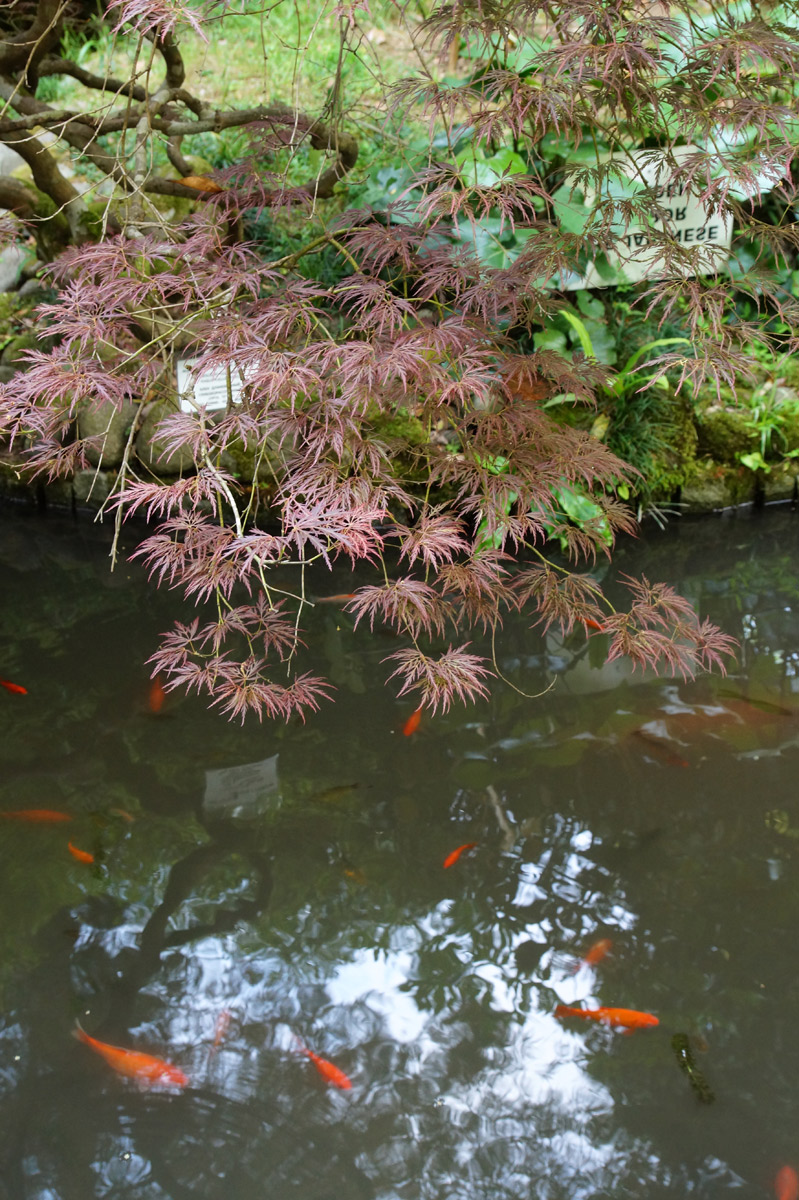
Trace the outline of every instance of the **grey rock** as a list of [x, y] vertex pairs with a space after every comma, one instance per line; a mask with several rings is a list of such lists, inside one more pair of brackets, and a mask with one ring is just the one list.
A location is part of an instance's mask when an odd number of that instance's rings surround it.
[[76, 505], [98, 508], [109, 495], [111, 486], [111, 473], [88, 469], [75, 472], [72, 483], [72, 493]]
[[23, 371], [30, 369], [30, 365], [22, 356], [22, 352], [33, 349], [47, 350], [52, 343], [39, 338], [35, 333], [28, 332], [11, 339], [5, 347], [0, 358], [3, 366]]
[[0, 292], [7, 292], [15, 289], [19, 281], [25, 263], [30, 260], [30, 251], [15, 244], [10, 244], [0, 251]]
[[138, 405], [128, 402], [119, 409], [109, 401], [96, 406], [86, 407], [78, 414], [78, 437], [99, 439], [94, 446], [87, 446], [85, 450], [86, 457], [93, 466], [98, 466], [101, 462], [104, 468], [118, 467], [122, 461], [125, 447], [131, 426], [137, 415]]
[[763, 497], [766, 503], [793, 500], [798, 470], [795, 461], [780, 465], [762, 478]]
[[256, 482], [262, 485], [272, 484], [285, 473], [285, 461], [278, 451], [269, 445], [262, 454], [254, 449], [245, 450], [239, 441], [230, 444], [221, 454], [220, 466], [240, 482], [246, 484]]
[[44, 293], [47, 289], [40, 279], [31, 277], [26, 279], [22, 284], [18, 290], [19, 297], [25, 297], [33, 295], [37, 293]]
[[156, 428], [163, 419], [177, 410], [177, 401], [154, 405], [145, 416], [135, 444], [136, 455], [143, 466], [159, 474], [166, 475], [181, 475], [193, 470], [195, 465], [189, 449], [182, 448], [175, 454], [169, 455], [164, 440], [157, 435]]
[[25, 166], [25, 161], [19, 154], [6, 144], [0, 142], [0, 174], [7, 175], [11, 175], [13, 171]]
[[49, 507], [71, 508], [73, 504], [73, 483], [71, 479], [57, 478], [50, 481], [46, 481], [42, 484], [44, 504]]
[[716, 480], [704, 480], [684, 485], [681, 491], [681, 507], [684, 514], [705, 513], [748, 502], [753, 499], [755, 488], [755, 478], [753, 474], [749, 494], [735, 494], [728, 485], [727, 481], [723, 478]]
[[9, 383], [16, 373], [16, 368], [10, 365], [0, 365], [0, 383]]

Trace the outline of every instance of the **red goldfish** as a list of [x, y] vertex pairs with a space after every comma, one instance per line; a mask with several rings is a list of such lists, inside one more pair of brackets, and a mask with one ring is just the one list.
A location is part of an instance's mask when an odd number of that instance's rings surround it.
[[443, 866], [445, 869], [450, 867], [456, 863], [463, 853], [477, 846], [477, 842], [467, 842], [454, 850], [444, 859]]
[[162, 1082], [183, 1088], [189, 1084], [189, 1079], [179, 1068], [166, 1061], [153, 1056], [114, 1046], [100, 1041], [87, 1034], [78, 1024], [72, 1035], [101, 1055], [118, 1074], [134, 1079], [142, 1086], [148, 1086]]
[[119, 816], [127, 822], [130, 823], [134, 823], [135, 819], [127, 810], [115, 807], [109, 809], [109, 814]]
[[799, 1176], [794, 1168], [789, 1166], [783, 1166], [778, 1172], [775, 1178], [774, 1185], [774, 1189], [777, 1200], [799, 1200]]
[[156, 675], [152, 682], [149, 692], [148, 703], [150, 711], [156, 714], [160, 712], [163, 706], [166, 694], [162, 684], [160, 675]]
[[317, 1055], [298, 1041], [299, 1052], [303, 1054], [311, 1060], [319, 1073], [326, 1081], [343, 1090], [351, 1089], [352, 1085], [346, 1074], [333, 1064]]
[[584, 957], [575, 964], [574, 970], [575, 974], [582, 966], [595, 966], [613, 949], [613, 943], [611, 939], [603, 938], [594, 943], [589, 949]]
[[604, 632], [604, 627], [602, 624], [591, 618], [582, 618], [582, 622], [586, 627], [600, 632]]
[[313, 604], [343, 604], [355, 597], [356, 593], [344, 593], [318, 597]]
[[44, 809], [28, 809], [11, 811], [0, 813], [0, 818], [16, 820], [32, 823], [54, 823], [71, 821], [71, 816], [65, 813], [54, 810]]
[[624, 1027], [629, 1030], [655, 1026], [659, 1024], [659, 1019], [652, 1014], [629, 1009], [609, 1007], [602, 1007], [592, 1010], [566, 1006], [558, 1004], [555, 1010], [555, 1017], [565, 1017], [570, 1016], [593, 1020], [614, 1027]]
[[27, 688], [9, 681], [0, 679], [0, 685], [9, 691], [15, 693], [25, 695], [27, 694]]
[[404, 736], [408, 737], [414, 734], [419, 727], [422, 714], [422, 707], [419, 707], [412, 713], [405, 723], [402, 731]]
[[67, 842], [68, 849], [74, 858], [81, 863], [90, 864], [95, 863], [95, 856], [89, 852], [80, 849], [73, 845], [71, 841]]
[[224, 1010], [219, 1013], [216, 1022], [213, 1042], [212, 1045], [212, 1053], [218, 1049], [226, 1034], [231, 1022], [232, 1015], [228, 1010]]

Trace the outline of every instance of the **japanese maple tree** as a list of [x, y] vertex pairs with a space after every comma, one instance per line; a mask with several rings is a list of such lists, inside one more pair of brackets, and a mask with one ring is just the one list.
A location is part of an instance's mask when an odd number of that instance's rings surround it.
[[[634, 524], [625, 496], [632, 473], [596, 436], [553, 419], [553, 399], [590, 406], [598, 389], [612, 390], [609, 370], [580, 352], [567, 356], [541, 336], [569, 302], [566, 288], [593, 266], [607, 280], [618, 279], [629, 229], [646, 243], [650, 276], [633, 301], [655, 321], [679, 315], [689, 341], [658, 345], [649, 376], [682, 386], [733, 381], [748, 368], [753, 344], [796, 350], [796, 300], [780, 283], [774, 264], [795, 262], [796, 7], [603, 0], [458, 0], [419, 20], [416, 9], [398, 10], [419, 53], [414, 73], [389, 91], [382, 117], [429, 130], [427, 149], [406, 160], [393, 197], [347, 209], [324, 205], [347, 190], [358, 159], [341, 72], [326, 111], [308, 114], [276, 105], [220, 111], [190, 91], [179, 45], [183, 27], [206, 30], [230, 8], [171, 0], [114, 0], [105, 18], [135, 46], [126, 78], [97, 77], [60, 54], [62, 6], [41, 0], [0, 49], [1, 139], [23, 153], [50, 213], [10, 185], [0, 197], [25, 222], [67, 220], [70, 247], [51, 264], [59, 295], [40, 311], [57, 346], [30, 354], [30, 368], [1, 390], [0, 425], [34, 472], [69, 473], [103, 443], [74, 437], [74, 418], [82, 405], [137, 408], [110, 502], [120, 520], [139, 511], [154, 523], [139, 552], [155, 579], [181, 589], [197, 611], [165, 635], [152, 664], [172, 686], [197, 689], [230, 714], [284, 717], [318, 706], [327, 684], [294, 666], [304, 614], [320, 572], [341, 560], [375, 572], [346, 602], [358, 622], [388, 626], [407, 640], [385, 666], [399, 688], [433, 710], [485, 694], [496, 665], [469, 646], [470, 631], [493, 631], [510, 609], [526, 611], [540, 628], [598, 625], [610, 635], [610, 654], [685, 676], [723, 664], [732, 642], [666, 585], [628, 579], [630, 607], [618, 612], [589, 571]], [[736, 223], [736, 292], [749, 297], [755, 317], [742, 317], [716, 246], [675, 238], [669, 198], [689, 193], [701, 200], [711, 224]], [[253, 151], [228, 168], [197, 178], [181, 146], [186, 137], [238, 126], [250, 132]], [[134, 435], [149, 404], [166, 399], [174, 405], [160, 427], [169, 451], [194, 464], [177, 479], [149, 473], [133, 454]], [[263, 213], [309, 213], [309, 239], [299, 250], [269, 260], [242, 233]], [[222, 413], [176, 401], [176, 357], [194, 359], [193, 372], [229, 370], [231, 399]], [[116, 185], [101, 218], [62, 169], [41, 129], [49, 130]], [[57, 108], [36, 96], [43, 78], [67, 73], [102, 98], [84, 109]], [[367, 5], [339, 4], [342, 62], [362, 43]], [[182, 222], [164, 217], [151, 199], [158, 195], [193, 197], [197, 210]], [[307, 141], [325, 156], [312, 179], [298, 181], [292, 154]], [[244, 488], [228, 465], [232, 446], [250, 455], [257, 484]], [[303, 264], [322, 250], [337, 264], [331, 282], [307, 277]], [[176, 181], [158, 173], [158, 147], [181, 175]]]

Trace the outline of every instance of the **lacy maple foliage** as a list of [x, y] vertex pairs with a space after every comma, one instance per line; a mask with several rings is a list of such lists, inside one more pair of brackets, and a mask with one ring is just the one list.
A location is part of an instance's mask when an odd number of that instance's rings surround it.
[[[735, 284], [793, 331], [797, 302], [756, 270], [763, 249], [789, 256], [799, 250], [792, 169], [798, 46], [792, 29], [763, 15], [708, 3], [700, 16], [691, 0], [653, 6], [606, 0], [463, 0], [437, 8], [416, 35], [440, 66], [460, 46], [471, 55], [467, 81], [423, 69], [389, 93], [393, 116], [429, 123], [430, 147], [393, 201], [333, 214], [305, 250], [270, 261], [233, 235], [243, 211], [315, 208], [319, 195], [265, 174], [256, 158], [215, 173], [216, 188], [192, 189], [188, 167], [178, 185], [202, 194], [198, 212], [179, 224], [136, 216], [100, 240], [77, 243], [52, 265], [60, 293], [41, 313], [58, 345], [29, 355], [30, 368], [1, 390], [0, 425], [34, 470], [53, 476], [84, 464], [89, 442], [72, 435], [81, 405], [146, 406], [175, 394], [175, 357], [193, 358], [195, 372], [228, 370], [242, 392], [222, 413], [174, 408], [160, 427], [169, 454], [189, 454], [195, 468], [176, 481], [148, 475], [130, 454], [137, 418], [111, 500], [120, 519], [142, 511], [154, 524], [138, 553], [153, 576], [211, 611], [167, 632], [151, 662], [168, 686], [195, 689], [232, 716], [286, 717], [315, 708], [330, 691], [323, 680], [294, 667], [311, 574], [343, 560], [375, 572], [345, 603], [358, 622], [391, 628], [408, 641], [386, 663], [400, 690], [432, 710], [485, 695], [495, 664], [469, 649], [471, 631], [494, 631], [510, 610], [526, 611], [541, 628], [596, 624], [610, 635], [609, 655], [683, 675], [723, 666], [733, 643], [668, 586], [629, 579], [630, 607], [618, 612], [589, 570], [635, 522], [619, 495], [632, 473], [598, 438], [553, 419], [547, 403], [557, 396], [588, 404], [612, 376], [592, 358], [536, 347], [535, 339], [567, 302], [556, 281], [612, 254], [624, 228], [644, 228], [655, 266], [636, 303], [660, 320], [678, 310], [692, 343], [656, 357], [652, 379], [668, 376], [676, 385], [730, 381], [747, 368], [752, 343], [769, 344], [767, 326], [731, 313], [730, 288], [706, 244], [684, 245], [669, 230], [668, 196], [692, 191], [717, 218], [733, 218], [749, 257]], [[176, 0], [115, 0], [111, 21], [134, 28], [175, 67], [179, 30], [186, 22], [203, 31], [202, 8]], [[181, 85], [161, 91], [140, 80], [126, 88], [144, 136], [180, 136], [208, 117]], [[67, 119], [18, 86], [0, 123], [0, 138], [15, 143], [34, 118], [64, 135]], [[339, 258], [340, 272], [331, 284], [302, 277], [302, 258], [322, 245]], [[225, 463], [234, 444], [253, 456], [263, 487], [243, 488]], [[286, 145], [285, 129], [261, 111], [247, 121], [259, 148]], [[344, 50], [361, 36], [366, 5], [340, 5]], [[339, 112], [323, 136], [340, 179], [345, 130]], [[487, 230], [498, 243], [510, 229], [517, 247], [497, 262], [483, 250]], [[767, 188], [783, 204], [785, 220], [768, 224], [757, 208]], [[591, 513], [577, 521], [565, 510], [564, 493], [591, 497]], [[659, 187], [641, 176], [639, 147], [659, 156]], [[31, 54], [25, 64], [0, 63], [11, 92]], [[582, 223], [564, 219], [564, 195], [577, 205]], [[297, 125], [309, 138], [320, 129], [310, 118]], [[796, 333], [788, 331], [781, 348], [797, 348]], [[454, 152], [465, 134], [473, 153]]]

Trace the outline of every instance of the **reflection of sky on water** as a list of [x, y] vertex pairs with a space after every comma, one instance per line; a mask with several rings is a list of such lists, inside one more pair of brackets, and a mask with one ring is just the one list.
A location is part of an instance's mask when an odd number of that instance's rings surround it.
[[[788, 705], [797, 688], [797, 631], [790, 607], [761, 595], [760, 563], [744, 593], [730, 577], [682, 586], [713, 619], [715, 604], [743, 644], [737, 678], [689, 685], [597, 666], [582, 630], [544, 646], [562, 674], [557, 687], [536, 703], [502, 691], [479, 709], [431, 719], [412, 742], [400, 737], [396, 703], [373, 681], [374, 645], [336, 628], [336, 653], [364, 684], [304, 726], [223, 730], [189, 706], [160, 721], [129, 711], [137, 686], [132, 665], [152, 650], [129, 642], [135, 614], [125, 608], [107, 639], [92, 614], [90, 644], [73, 654], [73, 620], [57, 656], [29, 654], [32, 638], [53, 620], [36, 616], [37, 592], [18, 617], [32, 622], [13, 649], [40, 707], [6, 704], [13, 783], [5, 783], [4, 807], [41, 803], [41, 787], [57, 786], [52, 803], [74, 810], [106, 852], [101, 872], [81, 874], [46, 830], [0, 829], [8, 865], [6, 927], [30, 912], [31, 930], [55, 918], [43, 949], [24, 959], [0, 1024], [0, 1196], [8, 1144], [18, 1149], [9, 1200], [171, 1200], [193, 1194], [208, 1200], [529, 1200], [717, 1200], [733, 1189], [747, 1200], [767, 1194], [780, 1161], [795, 1161], [796, 995], [792, 932], [799, 920], [795, 720], [748, 734], [687, 731], [690, 718], [726, 711], [722, 688], [752, 688]], [[182, 1096], [143, 1094], [68, 1036], [75, 1015], [97, 1036], [178, 1062], [193, 1082]], [[140, 956], [141, 935], [171, 883], [198, 846], [213, 854], [168, 912], [167, 934], [201, 926], [202, 936]], [[638, 1007], [661, 1015], [662, 1028], [630, 1036], [552, 1014], [557, 1003]], [[677, 1030], [708, 1033], [706, 1071], [719, 1103], [701, 1109], [674, 1060], [669, 1038]], [[528, 693], [546, 686], [535, 635], [509, 621], [497, 645], [500, 661]], [[254, 914], [206, 935], [216, 911], [234, 913], [260, 879], [260, 851], [274, 869], [274, 892]], [[669, 717], [692, 768], [676, 772], [650, 748], [629, 744], [631, 728], [669, 736]], [[297, 1051], [298, 1037], [353, 1078], [351, 1094], [332, 1089]], [[598, 968], [574, 966], [600, 936], [614, 940], [614, 950]], [[480, 846], [453, 871], [441, 872], [443, 854], [468, 838]], [[231, 1027], [213, 1051], [217, 1018], [230, 1010]], [[62, 580], [57, 612], [80, 608]], [[136, 822], [108, 818], [111, 804], [132, 811]], [[796, 580], [793, 553], [778, 586]], [[5, 1137], [20, 1108], [27, 1120]], [[14, 876], [17, 853], [31, 856]]]
[[[543, 946], [551, 942], [551, 921], [531, 921], [518, 930], [500, 961], [481, 958], [472, 932], [457, 927], [455, 902], [447, 896], [411, 924], [376, 929], [375, 937], [388, 948], [346, 949], [346, 930], [326, 958], [294, 960], [284, 944], [242, 953], [238, 934], [206, 938], [163, 956], [163, 975], [141, 991], [166, 1001], [167, 1026], [131, 1028], [131, 1036], [140, 1044], [150, 1036], [169, 1045], [196, 1085], [242, 1101], [258, 1095], [277, 1061], [282, 1081], [308, 1079], [298, 1067], [296, 1037], [313, 1040], [316, 1051], [348, 1066], [356, 1090], [375, 1095], [369, 1055], [358, 1042], [359, 1028], [367, 1045], [377, 1040], [407, 1047], [396, 1078], [382, 1080], [380, 1089], [402, 1087], [417, 1077], [424, 1090], [407, 1098], [403, 1118], [418, 1123], [424, 1143], [431, 1105], [445, 1122], [447, 1151], [475, 1188], [488, 1179], [503, 1179], [502, 1190], [530, 1183], [531, 1162], [546, 1163], [549, 1175], [569, 1179], [574, 1197], [593, 1195], [591, 1186], [580, 1187], [579, 1180], [599, 1180], [621, 1150], [618, 1133], [598, 1138], [595, 1123], [613, 1113], [613, 1093], [586, 1070], [590, 1057], [585, 1031], [566, 1029], [534, 991], [522, 1006], [513, 950], [528, 939]], [[502, 1037], [484, 1046], [466, 1077], [446, 1069], [472, 1043], [471, 1016], [454, 1008], [440, 1012], [419, 1002], [417, 987], [428, 944], [451, 950], [465, 977], [480, 981], [480, 1005], [502, 1020]], [[572, 905], [584, 895], [580, 875], [595, 866], [588, 856], [596, 835], [573, 822], [557, 826], [566, 836], [562, 861], [554, 871], [554, 846], [545, 847], [537, 861], [516, 861], [512, 908], [526, 911], [552, 897]], [[590, 1002], [596, 974], [589, 968], [576, 969], [576, 956], [547, 951], [541, 962], [549, 963], [548, 989], [564, 1003]], [[76, 951], [100, 939], [112, 958], [136, 942], [131, 925], [81, 935]], [[609, 917], [603, 927], [630, 931], [637, 921], [618, 898], [604, 897]], [[217, 1050], [210, 1052], [218, 1013], [227, 1009], [234, 1015], [231, 1029]], [[170, 1006], [164, 987], [191, 997], [190, 1004]], [[575, 954], [583, 951], [591, 927], [575, 931]], [[604, 1029], [597, 1034], [610, 1046], [618, 1035]], [[418, 1196], [437, 1196], [424, 1185]], [[430, 1146], [433, 1159], [445, 1152]]]
[[380, 956], [374, 951], [363, 950], [358, 952], [353, 960], [336, 968], [332, 977], [326, 984], [326, 990], [332, 1003], [346, 1005], [362, 1002], [383, 1018], [387, 1035], [397, 1042], [424, 1041], [422, 1037], [427, 1018], [418, 1008], [411, 994], [400, 989], [411, 979], [415, 960], [411, 954], [403, 951]]

